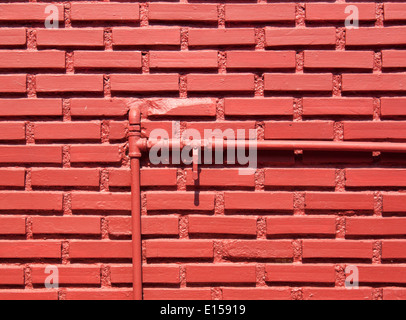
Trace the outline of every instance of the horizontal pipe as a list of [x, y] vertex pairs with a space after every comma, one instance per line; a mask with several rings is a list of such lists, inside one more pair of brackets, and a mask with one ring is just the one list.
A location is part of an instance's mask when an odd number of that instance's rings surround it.
[[187, 146], [193, 146], [209, 148], [221, 147], [226, 148], [243, 148], [247, 149], [251, 146], [255, 147], [259, 150], [301, 150], [324, 151], [340, 151], [363, 152], [373, 152], [378, 151], [383, 152], [406, 153], [406, 143], [378, 142], [346, 142], [340, 141], [336, 142], [332, 141], [321, 141], [273, 140], [257, 141], [259, 140], [234, 140], [230, 141], [224, 140], [203, 140], [199, 141], [183, 140], [159, 140], [139, 139], [136, 144], [140, 150], [147, 150], [155, 146], [174, 148], [183, 148]]

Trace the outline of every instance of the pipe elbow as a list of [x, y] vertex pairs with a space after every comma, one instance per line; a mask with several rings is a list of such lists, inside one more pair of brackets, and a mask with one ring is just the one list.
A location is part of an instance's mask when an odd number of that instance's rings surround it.
[[129, 121], [130, 125], [139, 125], [141, 122], [141, 111], [139, 107], [131, 107], [129, 113]]

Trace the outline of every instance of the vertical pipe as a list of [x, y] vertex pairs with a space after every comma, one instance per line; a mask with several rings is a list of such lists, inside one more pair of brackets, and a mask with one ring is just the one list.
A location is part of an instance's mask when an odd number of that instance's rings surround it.
[[131, 168], [131, 202], [132, 224], [132, 251], [133, 273], [133, 300], [143, 300], [142, 279], [142, 249], [141, 226], [141, 213], [140, 168], [140, 164], [141, 152], [137, 145], [137, 140], [139, 140], [141, 135], [141, 128], [140, 124], [141, 118], [139, 109], [134, 108], [130, 110], [129, 119], [130, 126], [129, 131], [129, 152]]

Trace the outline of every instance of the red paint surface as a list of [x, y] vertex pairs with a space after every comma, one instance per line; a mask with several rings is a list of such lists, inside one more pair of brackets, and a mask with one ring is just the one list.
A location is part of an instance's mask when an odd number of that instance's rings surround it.
[[[131, 180], [128, 150], [128, 109], [138, 105], [142, 112], [141, 135], [146, 138], [154, 128], [165, 128], [172, 136], [172, 120], [181, 121], [181, 129], [258, 129], [259, 140], [297, 140], [406, 142], [406, 26], [406, 3], [353, 3], [359, 7], [361, 28], [344, 31], [345, 3], [269, 3], [265, 1], [230, 3], [163, 2], [77, 2], [58, 4], [60, 30], [46, 30], [43, 24], [47, 2], [0, 3], [0, 68], [3, 73], [0, 77], [0, 299], [132, 299]], [[171, 165], [157, 167], [150, 164], [145, 153], [141, 161], [141, 208], [144, 299], [406, 299], [406, 239], [406, 175], [404, 154], [361, 152], [289, 151], [260, 151], [258, 171], [253, 176], [240, 176], [236, 167], [226, 165], [200, 166], [199, 181], [195, 183], [191, 167]], [[59, 267], [61, 288], [54, 290], [44, 289], [45, 267], [51, 264]], [[344, 286], [346, 265], [359, 267], [360, 290], [347, 290]]]

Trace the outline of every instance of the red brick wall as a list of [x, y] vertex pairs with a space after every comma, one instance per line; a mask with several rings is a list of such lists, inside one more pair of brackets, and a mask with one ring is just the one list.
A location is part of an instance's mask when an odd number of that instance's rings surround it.
[[[143, 103], [143, 133], [146, 137], [153, 128], [169, 128], [172, 120], [181, 120], [181, 128], [231, 128], [258, 129], [258, 139], [294, 139], [340, 141], [404, 141], [406, 137], [406, 26], [406, 3], [359, 3], [308, 3], [253, 1], [221, 1], [207, 3], [183, 0], [179, 2], [134, 2], [130, 1], [58, 2], [60, 30], [44, 29], [46, 1], [24, 1], [0, 5], [0, 298], [81, 299], [131, 299], [130, 177], [127, 138], [127, 114], [130, 106], [139, 104], [139, 99], [155, 99]], [[142, 172], [144, 287], [145, 299], [242, 299], [316, 299], [320, 298], [371, 299], [406, 298], [406, 241], [405, 194], [406, 176], [404, 156], [386, 153], [285, 151], [260, 153], [258, 170], [254, 176], [239, 176], [237, 166], [202, 166], [199, 186], [193, 183], [189, 166], [152, 166], [144, 156]], [[349, 264], [359, 267], [360, 290], [348, 290], [344, 288], [345, 269]], [[61, 286], [56, 291], [43, 288], [48, 264], [58, 266]], [[344, 29], [347, 4], [357, 4], [360, 15], [360, 29]]]

